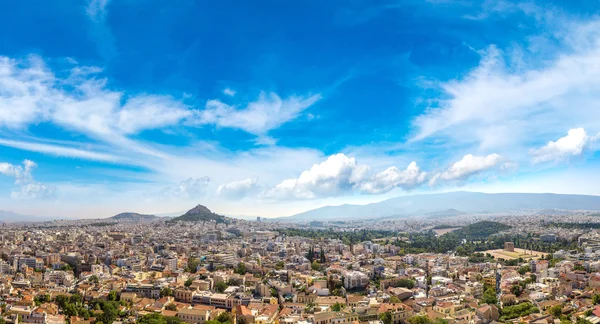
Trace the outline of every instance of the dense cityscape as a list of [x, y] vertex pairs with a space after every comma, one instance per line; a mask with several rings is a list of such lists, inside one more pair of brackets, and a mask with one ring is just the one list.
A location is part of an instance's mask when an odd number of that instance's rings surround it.
[[105, 219], [3, 224], [0, 236], [0, 295], [3, 323], [168, 323], [251, 324], [292, 323], [313, 324], [368, 323], [372, 324], [481, 323], [505, 322], [524, 323], [600, 323], [600, 233], [592, 212], [571, 212], [568, 216], [547, 214], [515, 215], [478, 215], [432, 219], [402, 219], [379, 222], [290, 223], [272, 222], [267, 219], [243, 220], [221, 216], [200, 205], [181, 216], [164, 218], [128, 213]]

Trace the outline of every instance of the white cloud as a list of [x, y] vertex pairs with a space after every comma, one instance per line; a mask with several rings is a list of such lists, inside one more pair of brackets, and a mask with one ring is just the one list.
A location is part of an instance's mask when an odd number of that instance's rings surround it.
[[124, 161], [122, 158], [109, 154], [85, 150], [76, 148], [53, 144], [49, 144], [9, 140], [0, 138], [0, 145], [35, 152], [43, 153], [55, 156], [62, 157], [80, 158], [82, 159], [100, 161], [111, 162]]
[[379, 194], [387, 192], [395, 188], [399, 187], [405, 190], [409, 190], [417, 187], [426, 181], [427, 173], [422, 171], [419, 167], [416, 162], [412, 161], [405, 170], [400, 170], [395, 167], [390, 167], [387, 169], [374, 175], [369, 179], [360, 184], [360, 188], [362, 192], [373, 194]]
[[534, 49], [519, 48], [520, 55], [513, 55], [514, 51], [503, 51], [492, 44], [483, 54], [480, 64], [463, 78], [439, 83], [441, 94], [426, 111], [412, 122], [416, 129], [413, 141], [429, 139], [457, 145], [475, 146], [481, 149], [492, 149], [497, 151], [526, 152], [526, 148], [543, 138], [547, 138], [567, 125], [580, 125], [586, 129], [599, 130], [596, 122], [600, 118], [600, 36], [600, 20], [587, 23], [564, 23], [559, 26], [556, 36], [562, 48], [552, 57], [544, 56]]
[[491, 169], [499, 165], [502, 161], [502, 157], [497, 154], [492, 154], [485, 156], [476, 156], [469, 154], [464, 156], [461, 160], [454, 163], [445, 171], [435, 174], [430, 180], [430, 185], [435, 185], [439, 180], [448, 181], [463, 181], [474, 175], [478, 174]]
[[258, 136], [266, 135], [270, 130], [275, 129], [287, 122], [297, 118], [300, 113], [321, 99], [321, 95], [315, 95], [308, 97], [301, 97], [293, 96], [286, 99], [282, 99], [275, 93], [266, 93], [262, 92], [257, 100], [248, 104], [243, 108], [228, 105], [218, 100], [209, 100], [204, 110], [199, 111], [196, 122], [200, 124], [213, 124], [221, 127], [236, 128]]
[[57, 191], [55, 187], [45, 185], [38, 182], [29, 182], [21, 185], [19, 189], [11, 192], [11, 198], [17, 200], [22, 200], [39, 199], [50, 198], [54, 197]]
[[177, 186], [172, 186], [164, 188], [159, 194], [159, 198], [173, 198], [177, 199], [190, 200], [204, 197], [207, 193], [207, 189], [209, 184], [211, 180], [208, 176], [197, 178], [189, 178], [180, 182]]
[[224, 94], [231, 97], [235, 96], [236, 92], [236, 91], [230, 88], [226, 88], [223, 90], [223, 94]]
[[571, 157], [580, 156], [591, 143], [596, 141], [597, 136], [593, 137], [587, 135], [586, 131], [582, 128], [569, 129], [567, 135], [555, 141], [550, 141], [544, 146], [537, 149], [533, 149], [529, 152], [533, 155], [533, 162], [538, 163], [552, 161], [562, 161], [567, 160]]
[[6, 162], [0, 163], [0, 174], [14, 178], [16, 189], [12, 191], [11, 198], [16, 199], [32, 199], [53, 197], [56, 192], [56, 188], [39, 183], [34, 180], [32, 174], [32, 170], [37, 167], [36, 163], [30, 160], [24, 160], [22, 165], [14, 165]]
[[242, 199], [256, 193], [260, 188], [258, 184], [258, 178], [250, 178], [238, 181], [236, 181], [220, 185], [217, 190], [217, 195], [224, 198], [233, 200], [234, 199]]
[[323, 162], [313, 165], [310, 169], [303, 172], [298, 178], [288, 179], [283, 181], [266, 192], [263, 198], [268, 199], [310, 199], [339, 196], [345, 194], [361, 193], [372, 194], [382, 194], [397, 188], [408, 190], [418, 187], [426, 181], [427, 173], [422, 171], [414, 161], [406, 169], [400, 170], [395, 167], [390, 167], [380, 173], [370, 174], [371, 166], [364, 164], [358, 164], [355, 158], [349, 157], [344, 154], [340, 153], [329, 157]]
[[336, 196], [350, 191], [354, 188], [358, 186], [365, 177], [369, 169], [368, 165], [359, 165], [356, 160], [340, 153], [329, 157], [326, 161], [313, 165], [310, 170], [303, 171], [298, 178], [285, 180], [265, 193], [265, 198], [270, 199], [311, 199], [321, 197]]

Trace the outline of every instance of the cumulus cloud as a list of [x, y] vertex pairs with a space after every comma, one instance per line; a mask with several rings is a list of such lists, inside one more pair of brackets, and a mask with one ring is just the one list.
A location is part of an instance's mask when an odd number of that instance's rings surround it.
[[199, 111], [196, 122], [200, 124], [214, 124], [221, 127], [234, 128], [241, 129], [249, 133], [259, 136], [264, 136], [271, 130], [277, 128], [283, 124], [298, 117], [300, 113], [314, 104], [321, 99], [321, 95], [315, 95], [307, 97], [303, 97], [293, 96], [282, 100], [277, 94], [262, 92], [256, 101], [250, 103], [240, 109], [239, 107], [226, 104], [218, 100], [212, 100], [208, 101], [204, 110]]
[[399, 187], [405, 190], [409, 190], [417, 187], [426, 181], [427, 173], [421, 170], [417, 163], [412, 161], [405, 170], [400, 170], [395, 167], [391, 167], [381, 172], [375, 174], [369, 179], [360, 184], [360, 188], [362, 192], [372, 194], [379, 194], [387, 192], [395, 188]]
[[217, 195], [224, 198], [229, 199], [242, 199], [251, 195], [257, 193], [260, 188], [258, 184], [258, 178], [249, 178], [242, 180], [236, 181], [220, 185], [217, 189]]
[[538, 163], [552, 161], [562, 161], [567, 160], [572, 157], [580, 156], [592, 143], [597, 141], [598, 136], [590, 137], [582, 127], [569, 130], [567, 135], [555, 141], [550, 141], [544, 146], [537, 149], [533, 149], [529, 152], [533, 155], [533, 162]]
[[16, 189], [12, 191], [11, 198], [16, 199], [32, 199], [53, 197], [56, 192], [56, 188], [54, 187], [42, 184], [34, 180], [32, 174], [33, 169], [37, 167], [36, 163], [30, 160], [24, 160], [22, 165], [14, 165], [6, 162], [0, 163], [0, 174], [10, 177], [15, 179], [15, 185]]
[[285, 180], [265, 193], [265, 198], [282, 199], [311, 199], [319, 197], [337, 196], [342, 193], [350, 191], [360, 185], [369, 170], [369, 166], [365, 165], [359, 165], [355, 159], [340, 153], [328, 157], [326, 161], [313, 165], [310, 169], [305, 171], [297, 178]]
[[310, 199], [335, 196], [352, 193], [381, 194], [396, 188], [407, 190], [417, 187], [426, 181], [427, 173], [422, 171], [414, 161], [406, 169], [400, 170], [395, 167], [391, 167], [379, 173], [371, 174], [369, 165], [358, 163], [355, 158], [340, 153], [329, 157], [324, 162], [313, 165], [310, 169], [303, 172], [298, 178], [288, 179], [283, 181], [265, 193], [264, 198], [271, 199]]
[[170, 186], [165, 188], [161, 191], [159, 196], [162, 198], [169, 198], [184, 199], [184, 200], [200, 198], [206, 195], [208, 186], [210, 182], [210, 178], [206, 176], [198, 178], [189, 178], [180, 182], [177, 186]]
[[485, 156], [475, 156], [471, 154], [465, 155], [461, 160], [454, 163], [447, 170], [435, 174], [429, 181], [430, 185], [438, 184], [440, 180], [447, 181], [462, 181], [466, 180], [472, 176], [491, 169], [499, 165], [502, 161], [502, 157], [496, 153]]

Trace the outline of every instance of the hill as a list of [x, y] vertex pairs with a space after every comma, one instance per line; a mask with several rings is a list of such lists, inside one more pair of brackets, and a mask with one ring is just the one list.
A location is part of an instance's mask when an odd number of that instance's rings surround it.
[[143, 222], [146, 221], [152, 221], [157, 219], [159, 217], [152, 215], [142, 214], [130, 212], [124, 212], [126, 213], [121, 213], [114, 216], [108, 218], [108, 219], [118, 221]]
[[184, 214], [178, 217], [173, 218], [170, 222], [176, 222], [180, 221], [187, 222], [198, 222], [215, 221], [218, 223], [226, 223], [227, 221], [226, 217], [216, 214], [211, 211], [206, 207], [202, 205], [198, 205], [191, 209]]
[[600, 210], [600, 196], [579, 195], [522, 193], [505, 193], [491, 194], [472, 192], [450, 192], [448, 193], [413, 195], [389, 199], [381, 202], [364, 205], [354, 205], [326, 206], [291, 216], [275, 218], [272, 220], [283, 222], [308, 222], [316, 220], [321, 221], [348, 220], [365, 220], [384, 217], [431, 217], [436, 218], [455, 216], [459, 213], [471, 214], [512, 212], [526, 210]]
[[446, 236], [455, 236], [462, 239], [473, 240], [480, 239], [484, 239], [494, 234], [510, 229], [511, 227], [505, 224], [500, 223], [491, 221], [481, 221], [461, 228], [449, 233], [443, 234]]

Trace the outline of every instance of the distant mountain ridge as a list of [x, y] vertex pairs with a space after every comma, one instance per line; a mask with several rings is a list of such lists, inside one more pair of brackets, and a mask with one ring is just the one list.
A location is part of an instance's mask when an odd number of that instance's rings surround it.
[[156, 220], [158, 217], [154, 215], [142, 214], [131, 212], [124, 212], [108, 218], [108, 219], [118, 221], [129, 221], [134, 222], [151, 221]]
[[201, 205], [197, 205], [197, 206], [191, 209], [184, 214], [178, 217], [173, 218], [170, 222], [176, 222], [180, 221], [187, 222], [196, 222], [215, 221], [218, 223], [227, 223], [227, 218], [221, 215], [214, 213], [205, 206]]
[[493, 194], [459, 191], [455, 192], [432, 194], [425, 194], [406, 196], [389, 199], [381, 202], [364, 205], [352, 205], [328, 206], [315, 209], [295, 215], [270, 219], [274, 221], [287, 222], [298, 222], [347, 220], [363, 220], [383, 218], [422, 216], [432, 218], [453, 217], [461, 214], [492, 213], [512, 212], [522, 210], [600, 210], [600, 196], [539, 193], [501, 193]]

